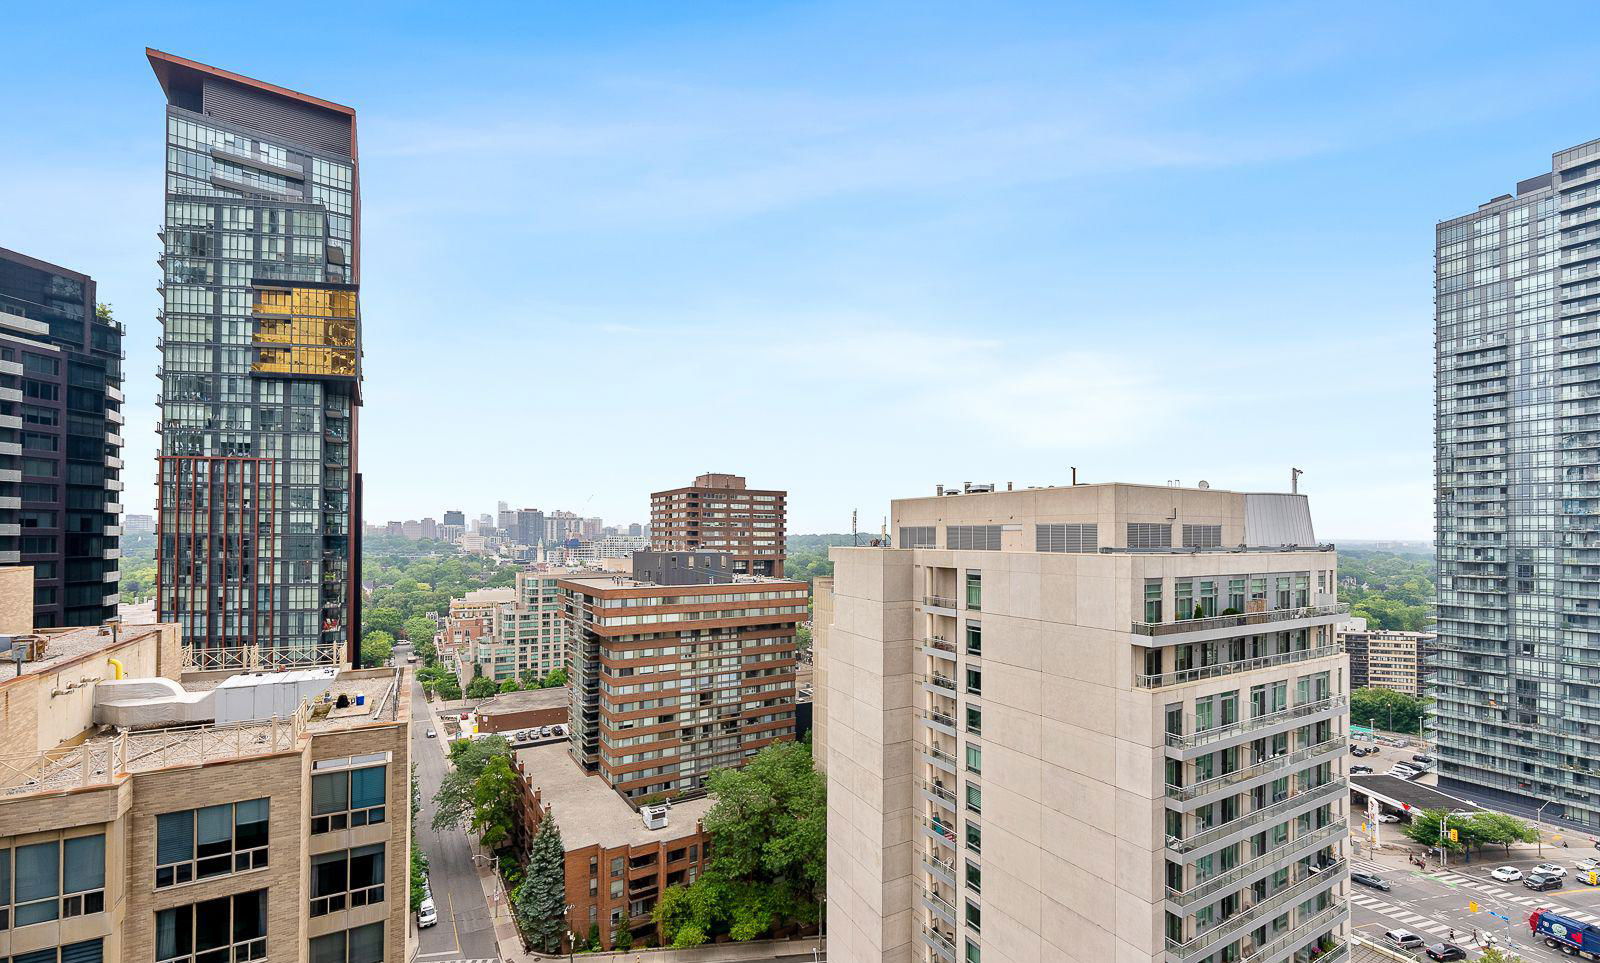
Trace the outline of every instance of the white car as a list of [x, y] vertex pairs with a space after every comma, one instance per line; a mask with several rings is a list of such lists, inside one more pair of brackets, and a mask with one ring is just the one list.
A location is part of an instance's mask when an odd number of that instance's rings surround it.
[[1552, 863], [1543, 863], [1533, 868], [1532, 873], [1565, 878], [1568, 874], [1565, 868]]
[[1523, 879], [1523, 874], [1519, 869], [1509, 866], [1502, 866], [1491, 872], [1491, 878], [1498, 881], [1505, 882], [1514, 882]]
[[1376, 817], [1379, 823], [1397, 823], [1401, 820], [1398, 815], [1387, 813], [1383, 813]]
[[418, 913], [418, 928], [426, 928], [435, 925], [437, 921], [437, 915], [435, 905], [430, 897], [421, 902]]
[[1581, 872], [1587, 872], [1600, 870], [1600, 860], [1588, 858], [1575, 862], [1575, 868]]

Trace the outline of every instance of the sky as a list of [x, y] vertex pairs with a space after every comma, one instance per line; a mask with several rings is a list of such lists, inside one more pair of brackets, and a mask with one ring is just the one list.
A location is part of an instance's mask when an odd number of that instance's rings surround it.
[[1527, 18], [1497, 4], [1145, 3], [271, 3], [236, 2], [219, 22], [198, 6], [148, 3], [21, 5], [5, 14], [5, 144], [0, 161], [0, 245], [89, 273], [127, 327], [126, 511], [153, 510], [163, 98], [144, 56], [145, 45], [356, 107], [362, 144], [364, 401], [360, 442], [368, 521], [493, 512], [496, 502], [644, 522], [650, 493], [716, 470], [790, 492], [790, 531], [877, 530], [892, 498], [931, 495], [936, 483], [1066, 484], [1075, 465], [1081, 479], [1282, 491], [1297, 466], [1322, 538], [1431, 538], [1432, 228], [1548, 169], [1552, 152], [1600, 136], [1600, 74], [1576, 68], [1600, 54], [1594, 31], [1558, 29], [1593, 10], [1558, 2]]

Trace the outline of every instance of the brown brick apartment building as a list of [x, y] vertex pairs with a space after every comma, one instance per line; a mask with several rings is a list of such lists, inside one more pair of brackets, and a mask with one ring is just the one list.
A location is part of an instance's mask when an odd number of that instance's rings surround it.
[[697, 791], [713, 769], [739, 765], [771, 742], [795, 737], [796, 625], [807, 617], [808, 590], [803, 582], [728, 573], [726, 555], [643, 552], [634, 555], [634, 576], [563, 577], [558, 584], [564, 592], [570, 657], [570, 749], [578, 763], [628, 798]]
[[712, 473], [698, 476], [691, 486], [651, 494], [651, 546], [658, 551], [722, 552], [731, 555], [733, 573], [782, 577], [785, 539], [786, 491], [748, 489], [743, 476]]
[[0, 956], [30, 963], [196, 963], [277, 960], [317, 963], [375, 963], [404, 959], [409, 851], [408, 705], [402, 671], [321, 669], [296, 692], [318, 691], [282, 704], [282, 714], [262, 714], [258, 692], [285, 683], [282, 676], [186, 671], [176, 625], [164, 624], [120, 629], [90, 627], [29, 637], [23, 662], [0, 661], [0, 876]]

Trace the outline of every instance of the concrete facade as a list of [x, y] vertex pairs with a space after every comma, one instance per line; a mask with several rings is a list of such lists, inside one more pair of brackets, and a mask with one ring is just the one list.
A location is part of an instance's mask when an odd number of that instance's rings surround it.
[[900, 500], [891, 511], [896, 548], [835, 548], [831, 593], [829, 625], [816, 627], [818, 715], [814, 745], [829, 776], [829, 953], [854, 961], [1128, 961], [1276, 963], [1335, 958], [1347, 927], [1344, 767], [1348, 690], [1344, 660], [1333, 638], [1335, 554], [1313, 540], [1305, 498], [1151, 486], [1088, 485]]

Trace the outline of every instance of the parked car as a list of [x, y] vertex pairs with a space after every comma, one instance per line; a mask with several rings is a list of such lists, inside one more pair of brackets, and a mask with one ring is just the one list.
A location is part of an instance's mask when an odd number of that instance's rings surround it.
[[538, 729], [538, 738], [548, 738], [551, 734], [552, 731], [550, 726], [543, 726]]
[[1348, 770], [1349, 774], [1353, 775], [1358, 774], [1369, 774], [1373, 773], [1372, 767], [1361, 765], [1351, 765]]
[[1523, 881], [1526, 888], [1536, 891], [1548, 891], [1562, 888], [1563, 882], [1561, 878], [1553, 875], [1532, 873]]
[[1535, 866], [1531, 872], [1537, 874], [1549, 875], [1564, 878], [1567, 874], [1567, 870], [1563, 867], [1553, 863], [1546, 862]]
[[1574, 868], [1581, 872], [1587, 872], [1600, 870], [1600, 859], [1587, 858], [1576, 861]]
[[1356, 871], [1349, 874], [1352, 882], [1372, 888], [1388, 892], [1392, 887], [1389, 883], [1377, 875], [1370, 873]]
[[1386, 931], [1383, 935], [1384, 940], [1402, 949], [1415, 949], [1424, 947], [1424, 942], [1421, 937], [1407, 930], [1400, 929]]
[[1426, 947], [1425, 952], [1430, 959], [1443, 962], [1468, 960], [1468, 956], [1462, 948], [1452, 943], [1444, 942]]
[[1415, 754], [1410, 758], [1415, 762], [1421, 763], [1425, 765], [1430, 765], [1436, 761], [1432, 756], [1424, 754]]
[[563, 737], [567, 736], [567, 726], [564, 724], [558, 724], [553, 727], [555, 735]]
[[1490, 872], [1491, 878], [1501, 882], [1512, 882], [1524, 879], [1521, 871], [1515, 867], [1509, 866], [1502, 866]]
[[1381, 813], [1375, 819], [1380, 823], [1397, 823], [1401, 820], [1398, 815], [1390, 813]]
[[418, 928], [426, 928], [435, 925], [437, 921], [437, 915], [435, 905], [431, 897], [422, 901], [418, 913]]
[[1356, 745], [1350, 745], [1350, 754], [1358, 757], [1362, 757], [1368, 754], [1368, 750]]
[[1421, 774], [1414, 770], [1401, 768], [1390, 769], [1388, 774], [1404, 780], [1412, 780], [1417, 778]]
[[426, 738], [436, 738], [437, 734], [435, 729], [429, 728], [426, 732]]

